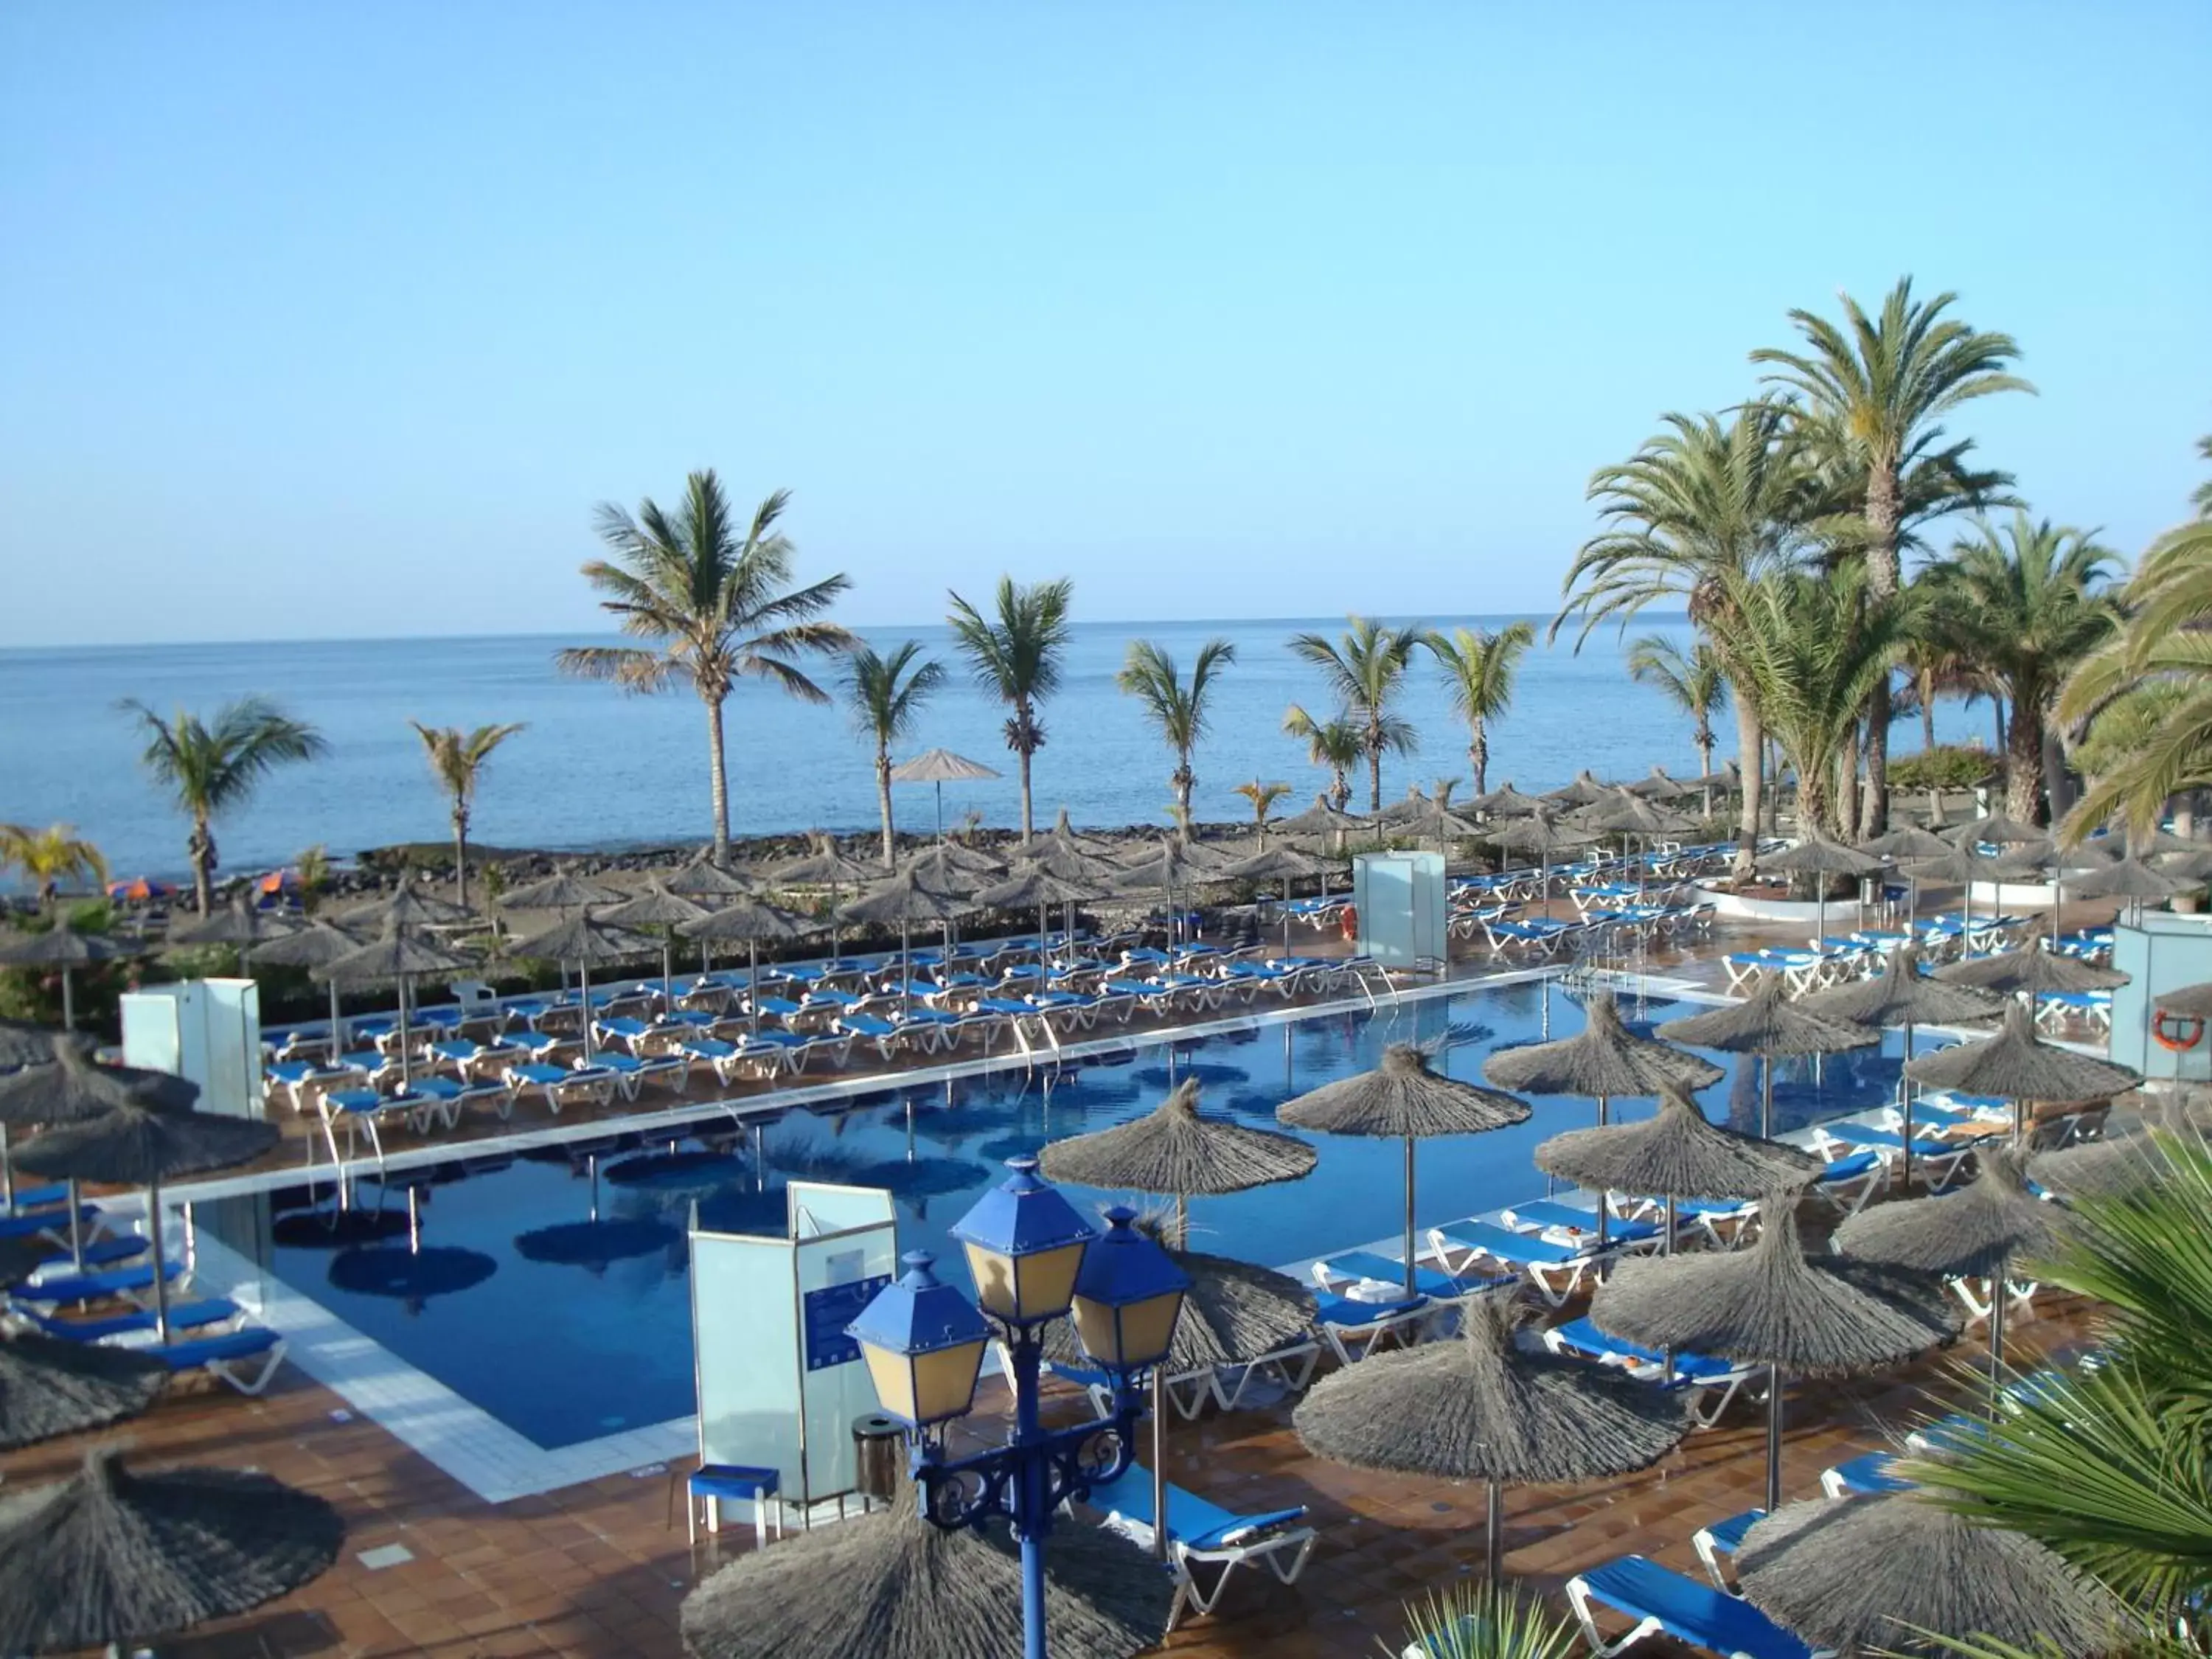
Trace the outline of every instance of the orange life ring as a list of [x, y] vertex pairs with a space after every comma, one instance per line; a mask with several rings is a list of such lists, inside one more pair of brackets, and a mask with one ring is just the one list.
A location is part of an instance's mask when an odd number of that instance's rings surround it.
[[1340, 937], [1346, 941], [1355, 941], [1358, 935], [1358, 914], [1355, 906], [1347, 904], [1342, 908], [1340, 920]]
[[2152, 1035], [2160, 1046], [2171, 1052], [2179, 1053], [2196, 1048], [2203, 1038], [2205, 1021], [2202, 1018], [2177, 1015], [2160, 1010], [2153, 1021]]

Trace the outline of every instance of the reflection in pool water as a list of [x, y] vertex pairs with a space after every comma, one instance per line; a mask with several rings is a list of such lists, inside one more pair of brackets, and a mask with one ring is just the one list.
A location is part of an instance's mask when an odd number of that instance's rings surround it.
[[[407, 1266], [406, 1192], [362, 1178], [356, 1218], [336, 1223], [326, 1183], [313, 1206], [305, 1188], [207, 1206], [226, 1239], [252, 1236], [251, 1206], [269, 1201], [276, 1211], [266, 1264], [278, 1278], [532, 1440], [550, 1449], [690, 1413], [693, 1404], [685, 1229], [695, 1203], [705, 1224], [733, 1231], [781, 1231], [788, 1179], [878, 1184], [896, 1199], [902, 1249], [935, 1249], [946, 1273], [961, 1271], [945, 1231], [999, 1174], [1001, 1162], [1058, 1138], [1118, 1123], [1154, 1106], [1173, 1078], [1200, 1077], [1202, 1108], [1261, 1125], [1290, 1096], [1374, 1065], [1389, 1041], [1437, 1043], [1443, 1069], [1474, 1079], [1492, 1049], [1571, 1034], [1583, 1018], [1572, 995], [1548, 979], [1431, 997], [1370, 1012], [1334, 1013], [1170, 1045], [1158, 1042], [1046, 1073], [1009, 1072], [862, 1096], [836, 1109], [792, 1109], [756, 1133], [720, 1116], [674, 1141], [622, 1135], [454, 1164], [410, 1176], [420, 1220], [417, 1264]], [[1193, 1203], [1195, 1247], [1267, 1264], [1283, 1264], [1395, 1234], [1401, 1222], [1401, 1156], [1396, 1143], [1320, 1135], [1318, 1168], [1304, 1182]], [[1530, 1152], [1547, 1136], [1593, 1121], [1589, 1102], [1537, 1097], [1529, 1123], [1486, 1135], [1425, 1142], [1419, 1158], [1417, 1211], [1424, 1225], [1494, 1208], [1544, 1189]], [[1899, 1066], [1893, 1034], [1884, 1049], [1778, 1067], [1778, 1127], [1866, 1108], [1893, 1090]], [[1757, 1064], [1717, 1054], [1728, 1074], [1701, 1096], [1710, 1115], [1747, 1128], [1757, 1117]], [[1688, 1009], [1677, 1002], [1628, 1002], [1623, 1012], [1639, 1030]], [[1078, 1205], [1102, 1204], [1109, 1195], [1068, 1188]], [[1617, 1103], [1622, 1117], [1649, 1112], [1650, 1102]], [[368, 1264], [334, 1262], [373, 1251]]]

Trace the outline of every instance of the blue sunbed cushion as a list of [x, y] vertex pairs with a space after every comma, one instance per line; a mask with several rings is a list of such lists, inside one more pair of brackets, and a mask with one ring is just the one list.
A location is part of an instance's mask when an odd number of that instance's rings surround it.
[[1592, 1599], [1634, 1619], [1653, 1619], [1664, 1632], [1690, 1644], [1724, 1656], [1745, 1655], [1751, 1659], [1809, 1659], [1811, 1649], [1797, 1637], [1779, 1626], [1749, 1603], [1638, 1556], [1631, 1554], [1577, 1576]]
[[1318, 1317], [1322, 1323], [1344, 1328], [1358, 1328], [1415, 1311], [1424, 1305], [1426, 1298], [1419, 1296], [1382, 1302], [1372, 1302], [1324, 1294], [1317, 1297]]
[[[1368, 1250], [1352, 1250], [1328, 1257], [1322, 1264], [1334, 1276], [1401, 1287], [1407, 1279], [1403, 1262]], [[1464, 1285], [1448, 1273], [1417, 1266], [1414, 1280], [1418, 1294], [1449, 1299], [1462, 1296], [1475, 1286]]]
[[1553, 1243], [1535, 1234], [1518, 1233], [1486, 1223], [1463, 1220], [1437, 1231], [1446, 1242], [1463, 1249], [1475, 1250], [1510, 1263], [1533, 1263], [1547, 1266], [1568, 1266], [1583, 1258], [1588, 1253], [1571, 1246]]
[[[1167, 1529], [1170, 1537], [1189, 1549], [1204, 1550], [1225, 1547], [1246, 1537], [1304, 1519], [1304, 1506], [1247, 1515], [1237, 1514], [1169, 1482], [1166, 1490], [1168, 1508]], [[1089, 1503], [1146, 1527], [1155, 1527], [1151, 1472], [1134, 1462], [1114, 1481], [1092, 1486]]]
[[137, 1350], [158, 1357], [173, 1371], [196, 1369], [213, 1360], [230, 1360], [252, 1357], [270, 1351], [283, 1339], [269, 1328], [254, 1326], [210, 1337], [194, 1339]]
[[1741, 1549], [1743, 1539], [1753, 1525], [1765, 1517], [1766, 1510], [1755, 1507], [1701, 1528], [1701, 1536], [1705, 1539], [1717, 1554], [1732, 1556]]
[[1828, 1473], [1835, 1476], [1849, 1492], [1872, 1493], [1911, 1490], [1911, 1483], [1896, 1477], [1889, 1472], [1894, 1460], [1891, 1453], [1874, 1451], [1832, 1467]]
[[[65, 1236], [70, 1221], [66, 1208], [11, 1215], [0, 1218], [0, 1238], [30, 1237], [52, 1231], [58, 1236]], [[88, 1227], [99, 1219], [99, 1212], [92, 1205], [79, 1206], [78, 1216], [82, 1224]]]
[[[33, 1312], [31, 1316], [43, 1334], [65, 1340], [88, 1342], [100, 1341], [116, 1336], [155, 1330], [158, 1322], [152, 1310], [135, 1310], [94, 1318], [65, 1318]], [[215, 1297], [172, 1304], [167, 1310], [172, 1331], [220, 1322], [238, 1316], [241, 1310], [228, 1298]]]

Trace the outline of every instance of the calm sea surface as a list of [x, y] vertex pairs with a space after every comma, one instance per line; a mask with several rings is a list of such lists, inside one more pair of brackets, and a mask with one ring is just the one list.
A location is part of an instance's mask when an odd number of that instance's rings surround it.
[[[141, 776], [131, 726], [114, 707], [125, 696], [209, 714], [225, 700], [254, 692], [271, 696], [322, 731], [332, 750], [325, 761], [280, 772], [216, 831], [226, 872], [268, 868], [319, 842], [341, 855], [378, 844], [444, 837], [447, 815], [408, 720], [439, 725], [527, 722], [492, 761], [479, 789], [473, 835], [489, 845], [583, 849], [708, 836], [710, 829], [703, 709], [688, 691], [642, 699], [555, 673], [552, 653], [574, 638], [507, 637], [0, 651], [0, 822], [70, 822], [103, 848], [116, 874], [180, 872], [187, 825]], [[1232, 787], [1251, 778], [1289, 781], [1297, 792], [1280, 811], [1298, 811], [1327, 781], [1279, 726], [1291, 702], [1322, 710], [1319, 678], [1285, 648], [1296, 630], [1340, 631], [1341, 618], [1221, 623], [1091, 623], [1077, 628], [1061, 692], [1042, 710], [1048, 740], [1035, 767], [1040, 823], [1064, 803], [1078, 824], [1164, 823], [1172, 760], [1112, 678], [1132, 637], [1152, 638], [1187, 666], [1200, 644], [1217, 635], [1235, 641], [1239, 659], [1217, 684], [1209, 733], [1195, 758], [1197, 815], [1209, 820], [1247, 816]], [[1601, 776], [1639, 776], [1656, 763], [1694, 774], [1688, 722], [1626, 675], [1616, 636], [1606, 631], [1579, 654], [1540, 645], [1525, 658], [1515, 710], [1492, 730], [1490, 780], [1540, 792], [1589, 767]], [[734, 833], [868, 828], [876, 821], [870, 750], [840, 707], [812, 707], [748, 684], [727, 709]], [[1018, 792], [1000, 732], [1004, 712], [967, 683], [943, 627], [868, 631], [878, 648], [917, 636], [957, 674], [925, 710], [908, 752], [939, 744], [1001, 769], [1004, 780], [946, 787], [947, 821], [972, 808], [996, 826], [1018, 823]], [[1404, 711], [1420, 731], [1420, 752], [1385, 761], [1385, 799], [1446, 774], [1466, 777], [1465, 741], [1432, 660], [1418, 658]], [[932, 791], [918, 786], [894, 790], [902, 827], [930, 826]], [[1655, 620], [1644, 630], [1686, 635], [1686, 623]], [[1498, 617], [1428, 619], [1498, 626]], [[1720, 753], [1733, 751], [1730, 719]]]

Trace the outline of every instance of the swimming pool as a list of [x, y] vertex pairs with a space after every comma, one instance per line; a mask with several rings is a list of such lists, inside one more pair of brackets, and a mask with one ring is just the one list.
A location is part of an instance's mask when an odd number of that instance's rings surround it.
[[[541, 1448], [557, 1449], [690, 1414], [694, 1408], [685, 1226], [694, 1202], [708, 1225], [780, 1233], [786, 1179], [827, 1180], [887, 1187], [897, 1200], [902, 1248], [934, 1249], [949, 1272], [961, 1271], [945, 1231], [1001, 1173], [1002, 1160], [1149, 1110], [1175, 1079], [1199, 1077], [1204, 1109], [1272, 1127], [1276, 1106], [1295, 1094], [1374, 1066], [1392, 1041], [1440, 1044], [1443, 1068], [1473, 1080], [1493, 1049], [1571, 1035], [1583, 1022], [1575, 994], [1551, 977], [1271, 1024], [1171, 1043], [1151, 1042], [1045, 1072], [1002, 1071], [790, 1110], [753, 1136], [719, 1115], [649, 1144], [635, 1133], [454, 1162], [385, 1183], [360, 1179], [351, 1219], [335, 1223], [331, 1184], [288, 1188], [207, 1205], [208, 1225], [272, 1275]], [[1403, 1222], [1399, 1144], [1318, 1135], [1319, 1167], [1303, 1182], [1192, 1203], [1194, 1244], [1275, 1266], [1395, 1235]], [[1533, 1096], [1533, 1119], [1511, 1129], [1422, 1145], [1416, 1211], [1424, 1225], [1495, 1208], [1544, 1190], [1530, 1155], [1548, 1135], [1594, 1121], [1589, 1101]], [[1880, 1050], [1777, 1066], [1777, 1129], [1863, 1110], [1891, 1095], [1901, 1065], [1895, 1032]], [[1757, 1122], [1757, 1062], [1714, 1054], [1728, 1074], [1701, 1096], [1709, 1115], [1746, 1128]], [[1639, 1030], [1704, 1005], [1630, 996], [1623, 1012]], [[1648, 1114], [1650, 1102], [1617, 1106], [1620, 1117]], [[1067, 1188], [1080, 1207], [1107, 1195]]]

